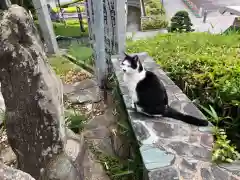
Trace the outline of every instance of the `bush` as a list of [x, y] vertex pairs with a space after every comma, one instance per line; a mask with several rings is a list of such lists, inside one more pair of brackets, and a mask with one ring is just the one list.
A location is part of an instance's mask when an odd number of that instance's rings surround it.
[[168, 26], [168, 22], [166, 20], [164, 7], [163, 9], [161, 2], [158, 0], [148, 0], [144, 1], [144, 2], [146, 13], [146, 17], [143, 17], [141, 20], [141, 26], [142, 30], [146, 30], [155, 29], [165, 28]]
[[148, 18], [142, 19], [142, 28], [143, 30], [156, 29], [163, 28], [168, 26], [168, 22], [164, 20], [166, 19], [165, 18], [157, 17], [151, 17], [153, 18]]
[[[64, 12], [69, 13], [76, 13], [77, 12], [77, 8], [78, 7], [75, 6], [71, 7], [63, 8]], [[56, 12], [60, 12], [60, 8], [58, 7], [54, 8], [52, 8], [53, 12], [58, 13]], [[85, 7], [84, 6], [80, 6], [80, 8], [81, 12], [85, 11]]]
[[[238, 143], [238, 138], [240, 131], [239, 104], [240, 106], [240, 61], [239, 50], [240, 34], [220, 35], [213, 35], [206, 33], [182, 33], [180, 34], [171, 34], [159, 35], [154, 38], [128, 43], [128, 51], [135, 52], [147, 51], [161, 66], [165, 71], [169, 72], [169, 75], [174, 82], [192, 99], [198, 99], [202, 105], [211, 105], [221, 117], [231, 116], [233, 120], [231, 121], [224, 121], [219, 125], [226, 130], [228, 136], [234, 143]], [[237, 144], [239, 150], [239, 144]]]
[[191, 32], [195, 30], [191, 28], [193, 24], [192, 25], [191, 20], [187, 11], [178, 11], [171, 19], [171, 24], [169, 28], [168, 29], [169, 32]]

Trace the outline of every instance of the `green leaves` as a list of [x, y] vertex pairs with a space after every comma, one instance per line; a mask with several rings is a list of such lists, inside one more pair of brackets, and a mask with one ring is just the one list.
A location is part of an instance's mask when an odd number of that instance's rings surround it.
[[233, 162], [235, 160], [239, 160], [240, 159], [240, 155], [237, 150], [235, 145], [232, 145], [230, 140], [227, 139], [227, 136], [224, 130], [220, 128], [215, 127], [214, 130], [214, 134], [216, 138], [215, 143], [213, 149], [212, 157], [212, 161], [218, 163], [222, 162], [229, 163]]
[[70, 110], [66, 110], [65, 113], [66, 119], [66, 123], [68, 127], [69, 128], [76, 133], [78, 133], [82, 131], [84, 127], [84, 126], [86, 123], [87, 119], [83, 114], [78, 111], [74, 109], [68, 109]]
[[178, 11], [171, 19], [171, 24], [169, 28], [168, 29], [169, 32], [181, 32], [179, 33], [186, 32], [191, 32], [195, 30], [190, 27], [194, 24], [191, 23], [191, 20], [189, 16], [187, 11]]
[[168, 22], [166, 19], [165, 15], [165, 11], [160, 1], [158, 0], [145, 0], [144, 3], [147, 17], [141, 19], [141, 26], [142, 30], [146, 30], [155, 29], [165, 28], [168, 26]]

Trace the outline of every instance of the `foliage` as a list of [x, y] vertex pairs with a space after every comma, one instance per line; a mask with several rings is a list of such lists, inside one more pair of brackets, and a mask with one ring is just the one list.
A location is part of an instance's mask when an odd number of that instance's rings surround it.
[[69, 71], [76, 70], [80, 70], [80, 68], [71, 62], [67, 59], [61, 56], [53, 56], [49, 58], [49, 62], [51, 66], [55, 72], [58, 76], [62, 77], [66, 76], [66, 75]]
[[88, 36], [88, 28], [87, 24], [84, 24], [84, 26], [85, 32], [82, 32], [80, 28], [80, 24], [79, 23], [73, 24], [72, 25], [72, 21], [69, 25], [67, 20], [66, 22], [66, 26], [64, 23], [57, 22], [53, 22], [53, 27], [56, 35], [66, 36], [73, 37]]
[[[117, 157], [111, 158], [111, 161], [107, 161], [108, 166], [106, 167], [105, 165], [105, 168], [108, 173], [108, 174], [112, 180], [139, 180], [143, 179], [143, 166], [141, 156], [139, 151], [139, 147], [136, 140], [130, 125], [129, 124], [124, 103], [120, 94], [121, 94], [119, 88], [118, 83], [115, 76], [111, 75], [108, 80], [109, 86], [112, 90], [113, 100], [115, 104], [116, 110], [116, 114], [118, 122], [118, 130], [117, 130], [119, 134], [125, 137], [124, 141], [127, 141], [127, 144], [131, 144], [131, 150], [130, 148], [131, 153], [130, 153], [128, 158], [123, 160], [124, 159], [118, 159]], [[106, 163], [106, 158], [105, 161]]]
[[240, 159], [240, 155], [237, 150], [235, 145], [232, 145], [230, 140], [227, 139], [227, 137], [226, 133], [223, 129], [216, 127], [214, 127], [214, 132], [213, 132], [215, 136], [215, 142], [213, 148], [212, 162], [213, 161], [217, 163], [220, 162], [232, 163], [234, 160], [238, 160]]
[[64, 8], [68, 7], [76, 3], [79, 3], [85, 1], [83, 0], [72, 0], [71, 2], [61, 3], [60, 4], [61, 7]]
[[141, 24], [142, 23], [142, 25], [141, 25], [143, 30], [155, 29], [164, 28], [168, 26], [168, 22], [164, 19], [166, 18], [162, 16], [163, 17], [159, 17], [155, 16], [156, 17], [142, 18]]
[[217, 162], [215, 163], [221, 162], [230, 163], [236, 160], [240, 159], [240, 155], [237, 150], [235, 145], [232, 145], [230, 140], [227, 139], [227, 136], [225, 130], [221, 128], [219, 128], [220, 122], [229, 117], [219, 117], [213, 107], [209, 105], [209, 109], [205, 108], [204, 106], [198, 105], [201, 109], [203, 109], [206, 114], [208, 115], [209, 119], [209, 121], [214, 123], [217, 126], [213, 127], [213, 131], [215, 138], [215, 142], [213, 148], [212, 157], [212, 161]]
[[[239, 47], [240, 34], [219, 35], [214, 35], [206, 33], [189, 33], [173, 34], [170, 33], [162, 35], [158, 35], [155, 37], [128, 43], [128, 52], [140, 52], [144, 51], [154, 58], [168, 74], [173, 81], [192, 99], [198, 100], [203, 106], [210, 105], [214, 108], [217, 114], [224, 119], [217, 123], [213, 121], [214, 124], [224, 128], [228, 136], [238, 149], [240, 148], [238, 138], [240, 131], [239, 105], [240, 103], [240, 60], [239, 56], [240, 46]], [[232, 118], [228, 118], [229, 115]]]
[[[65, 24], [62, 22], [52, 22], [55, 35], [71, 37], [87, 37], [88, 35], [88, 29], [87, 20], [83, 19], [83, 21], [85, 32], [82, 32], [80, 28], [80, 24], [78, 20], [65, 20], [66, 24]], [[41, 33], [40, 27], [38, 21], [35, 21], [35, 24], [38, 29], [41, 35]]]
[[68, 50], [68, 53], [73, 56], [80, 61], [81, 61], [86, 64], [93, 66], [93, 63], [92, 58], [93, 52], [92, 48], [77, 44], [76, 42], [75, 44], [71, 44], [71, 45]]
[[[65, 20], [66, 25], [76, 25], [81, 26], [79, 24], [79, 20], [77, 19], [69, 19]], [[88, 23], [87, 19], [83, 19], [82, 21], [84, 25], [87, 25]]]
[[238, 26], [230, 26], [228, 29], [223, 32], [223, 33], [227, 35], [236, 34], [236, 33], [240, 34], [240, 27]]
[[86, 124], [87, 118], [78, 111], [74, 109], [69, 109], [65, 111], [66, 125], [67, 123], [68, 128], [72, 130], [72, 131], [76, 133], [80, 133], [83, 129], [85, 124]]
[[171, 24], [169, 28], [168, 26], [168, 31], [171, 32], [181, 32], [179, 33], [186, 32], [191, 32], [195, 30], [191, 28], [193, 24], [192, 25], [191, 20], [187, 11], [178, 11], [171, 19]]
[[146, 15], [149, 16], [157, 15], [161, 15], [165, 14], [165, 9], [163, 7], [163, 5], [162, 5], [160, 0], [145, 0], [144, 3], [145, 8], [146, 12]]
[[[76, 13], [77, 11], [77, 7], [75, 6], [71, 6], [73, 7], [62, 8], [62, 10], [66, 13]], [[53, 12], [56, 12], [54, 13], [59, 12], [60, 12], [60, 8], [58, 7], [54, 7], [56, 8], [52, 8]], [[85, 7], [83, 6], [78, 6], [80, 7], [80, 11], [82, 12], [85, 11]]]
[[144, 3], [145, 8], [146, 12], [146, 17], [143, 17], [141, 21], [141, 26], [142, 30], [158, 29], [167, 27], [168, 23], [166, 20], [165, 14], [165, 10], [164, 10], [163, 6], [159, 0], [145, 0]]

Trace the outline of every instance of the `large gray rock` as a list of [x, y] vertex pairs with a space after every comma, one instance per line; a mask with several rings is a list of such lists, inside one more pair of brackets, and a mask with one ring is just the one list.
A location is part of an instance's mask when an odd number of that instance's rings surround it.
[[[60, 79], [58, 79], [54, 72], [47, 62], [47, 57], [45, 53], [36, 28], [33, 22], [25, 10], [17, 5], [13, 5], [4, 14], [2, 20], [0, 20], [0, 74], [1, 88], [6, 107], [6, 125], [8, 141], [17, 158], [18, 168], [23, 171], [31, 175], [33, 178], [15, 169], [12, 169], [4, 165], [0, 165], [0, 180], [3, 176], [7, 180], [31, 179], [64, 180], [84, 180], [82, 179], [94, 180], [98, 179], [103, 180], [109, 180], [100, 164], [96, 162], [94, 157], [89, 150], [83, 137], [75, 135], [73, 132], [65, 128], [64, 122], [63, 105], [63, 88]], [[13, 160], [5, 157], [3, 160], [8, 161]]]
[[63, 110], [63, 90], [61, 82], [57, 77], [52, 69], [47, 62], [47, 57], [44, 51], [36, 28], [33, 22], [25, 10], [17, 5], [12, 5], [9, 10], [4, 12], [3, 18], [0, 22], [0, 72], [1, 88], [6, 107], [6, 124], [8, 140], [10, 145], [17, 157], [18, 165], [19, 169], [30, 174], [37, 180], [45, 170], [47, 164], [53, 159], [63, 152], [65, 141], [66, 143]]
[[3, 180], [36, 180], [33, 177], [26, 173], [11, 167], [7, 166], [0, 162], [0, 179]]

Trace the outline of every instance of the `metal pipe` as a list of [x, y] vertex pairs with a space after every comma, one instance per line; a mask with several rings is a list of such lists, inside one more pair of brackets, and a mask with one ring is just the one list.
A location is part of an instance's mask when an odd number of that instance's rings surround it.
[[207, 14], [208, 14], [207, 10], [204, 10], [203, 15], [203, 23], [206, 23]]

